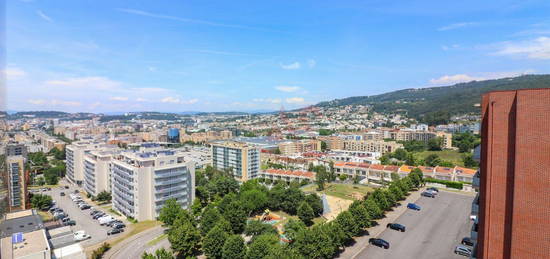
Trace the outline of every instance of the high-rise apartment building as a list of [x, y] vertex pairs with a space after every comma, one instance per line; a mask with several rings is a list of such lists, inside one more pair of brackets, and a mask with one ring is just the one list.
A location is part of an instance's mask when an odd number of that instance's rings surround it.
[[173, 143], [179, 143], [180, 141], [180, 129], [176, 128], [169, 128], [168, 131], [167, 136], [168, 142]]
[[280, 151], [282, 155], [289, 155], [300, 154], [300, 153], [316, 151], [321, 152], [321, 143], [323, 143], [319, 140], [311, 139], [306, 139], [302, 140], [290, 141], [283, 142], [278, 144], [279, 151]]
[[9, 206], [11, 211], [18, 210], [23, 210], [28, 208], [29, 204], [27, 188], [28, 182], [28, 173], [25, 172], [25, 164], [26, 160], [23, 156], [19, 155], [17, 156], [8, 156], [6, 159], [7, 175], [4, 179], [6, 180], [8, 188], [8, 200]]
[[86, 153], [83, 161], [84, 165], [84, 188], [86, 192], [96, 197], [100, 192], [105, 191], [111, 192], [111, 176], [110, 165], [111, 159], [114, 153], [117, 152], [115, 149], [108, 148], [104, 149], [92, 150]]
[[105, 144], [99, 142], [89, 141], [77, 141], [79, 142], [74, 142], [66, 147], [66, 177], [70, 182], [78, 185], [82, 185], [84, 178], [84, 160], [85, 154], [92, 150], [93, 150], [105, 145]]
[[472, 204], [472, 212], [478, 215], [478, 222], [472, 226], [471, 236], [477, 240], [477, 247], [473, 250], [476, 258], [547, 258], [550, 254], [550, 123], [550, 88], [546, 89], [531, 89], [491, 92], [484, 95], [482, 99], [482, 128], [481, 165], [473, 183], [479, 190], [479, 195]]
[[220, 141], [211, 143], [212, 165], [215, 168], [219, 170], [230, 170], [236, 179], [243, 182], [257, 177], [258, 175], [260, 164], [260, 151], [258, 147], [253, 145], [235, 141]]
[[129, 151], [121, 152], [113, 156], [111, 164], [112, 200], [113, 208], [122, 214], [140, 220], [150, 220], [155, 219], [168, 199], [176, 199], [181, 206], [186, 209], [190, 208], [195, 195], [195, 168], [194, 163], [190, 161], [186, 161], [184, 155], [170, 150], [160, 150], [156, 148], [149, 149], [145, 148], [138, 151]]
[[19, 144], [16, 142], [11, 142], [13, 143], [8, 143], [6, 146], [5, 155], [8, 156], [22, 156], [25, 158], [27, 158], [27, 149], [25, 145], [23, 144]]

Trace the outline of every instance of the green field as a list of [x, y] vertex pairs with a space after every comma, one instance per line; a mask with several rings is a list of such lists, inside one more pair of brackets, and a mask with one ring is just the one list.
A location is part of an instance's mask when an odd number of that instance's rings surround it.
[[[354, 184], [333, 183], [329, 183], [325, 185], [325, 190], [320, 192], [325, 194], [348, 200], [355, 200], [351, 194], [358, 194], [362, 197], [369, 192], [373, 191], [373, 188], [364, 185]], [[317, 185], [310, 185], [303, 188], [303, 192], [316, 192]]]
[[414, 154], [416, 159], [420, 159], [424, 160], [428, 155], [434, 154], [438, 155], [442, 160], [448, 161], [454, 164], [459, 166], [463, 166], [463, 153], [459, 153], [458, 151], [454, 150], [444, 150], [442, 151], [426, 151], [415, 153]]

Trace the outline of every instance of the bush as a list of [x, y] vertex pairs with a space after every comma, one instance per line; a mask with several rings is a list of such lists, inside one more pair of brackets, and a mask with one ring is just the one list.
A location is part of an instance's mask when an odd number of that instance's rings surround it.
[[109, 244], [105, 242], [104, 242], [101, 247], [97, 248], [99, 249], [94, 250], [91, 256], [92, 259], [98, 259], [102, 258], [105, 253], [106, 252], [111, 248]]
[[463, 186], [463, 184], [462, 182], [458, 182], [442, 180], [438, 179], [430, 178], [424, 178], [425, 182], [427, 182], [443, 184], [448, 188], [452, 188], [462, 190]]

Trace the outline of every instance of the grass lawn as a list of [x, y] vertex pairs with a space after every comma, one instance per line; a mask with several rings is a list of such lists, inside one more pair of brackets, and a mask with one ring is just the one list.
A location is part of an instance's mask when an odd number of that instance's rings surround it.
[[55, 185], [48, 185], [36, 186], [38, 185], [32, 186], [27, 187], [31, 190], [37, 189], [48, 188], [56, 188], [60, 186], [61, 185], [57, 184]]
[[456, 165], [461, 166], [463, 166], [463, 162], [462, 159], [463, 153], [459, 153], [458, 151], [454, 150], [443, 150], [441, 151], [426, 151], [415, 153], [415, 158], [418, 159], [424, 159], [428, 156], [432, 154], [436, 154], [437, 155], [443, 160], [451, 162]]
[[157, 221], [150, 220], [146, 221], [141, 221], [137, 223], [132, 224], [128, 227], [129, 231], [123, 233], [127, 233], [125, 235], [113, 240], [110, 243], [112, 248], [114, 246], [118, 243], [126, 239], [127, 238], [137, 234], [146, 230], [162, 224], [160, 221]]
[[[373, 188], [368, 186], [356, 184], [333, 183], [325, 184], [325, 190], [318, 193], [323, 193], [340, 198], [350, 200], [355, 200], [352, 194], [356, 193], [360, 195], [361, 197], [365, 195], [369, 192], [373, 191]], [[311, 185], [301, 189], [305, 192], [316, 192], [317, 185]]]
[[50, 213], [45, 211], [37, 210], [38, 215], [40, 216], [43, 222], [44, 222], [48, 221], [53, 220], [53, 215]]
[[150, 246], [152, 246], [156, 244], [164, 239], [168, 238], [167, 237], [167, 234], [161, 234], [161, 235], [152, 240], [147, 243]]

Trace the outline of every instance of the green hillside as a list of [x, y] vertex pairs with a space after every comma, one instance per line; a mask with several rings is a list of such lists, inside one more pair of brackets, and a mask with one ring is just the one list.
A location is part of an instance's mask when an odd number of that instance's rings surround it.
[[449, 116], [449, 115], [471, 113], [480, 113], [480, 108], [474, 105], [481, 103], [481, 95], [489, 91], [534, 88], [546, 88], [550, 87], [550, 75], [525, 75], [519, 77], [461, 83], [449, 86], [399, 90], [378, 95], [352, 97], [324, 102], [317, 104], [317, 106], [334, 106], [368, 104], [372, 105], [374, 110], [378, 112], [386, 112], [390, 113], [405, 112], [411, 117], [421, 120], [425, 120], [429, 117], [436, 117], [440, 115]]

